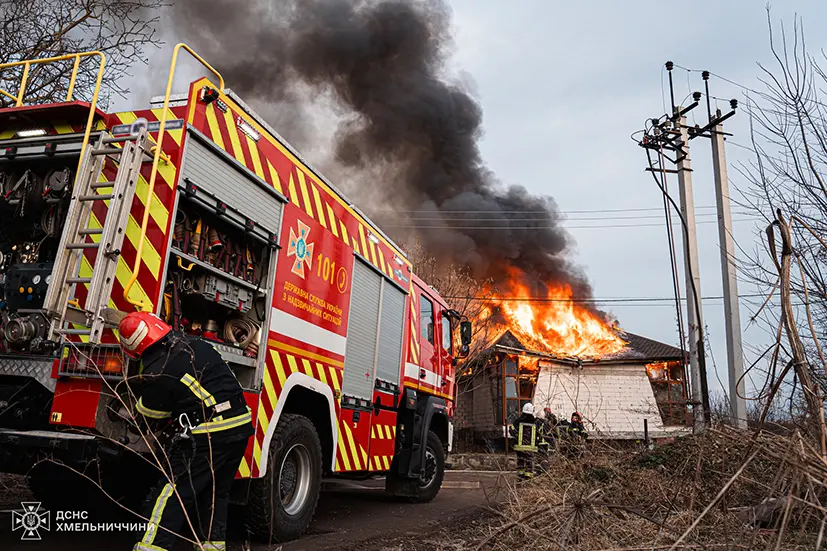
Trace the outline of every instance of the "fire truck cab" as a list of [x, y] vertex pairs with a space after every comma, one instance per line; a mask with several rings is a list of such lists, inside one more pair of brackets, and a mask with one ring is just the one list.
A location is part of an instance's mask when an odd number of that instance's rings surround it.
[[[255, 431], [237, 473], [233, 500], [243, 505], [249, 533], [283, 542], [301, 535], [313, 517], [323, 476], [385, 477], [388, 492], [415, 501], [429, 501], [439, 492], [452, 434], [455, 365], [468, 351], [472, 326], [416, 275], [403, 251], [222, 82], [222, 76], [182, 43], [174, 50], [166, 94], [143, 109], [108, 114], [97, 107], [99, 85], [85, 102], [72, 97], [77, 70], [69, 78], [65, 102], [28, 105], [25, 77], [43, 63], [103, 61], [98, 52], [0, 65], [0, 70], [19, 68], [23, 75], [17, 92], [1, 91], [14, 105], [0, 109], [0, 472], [28, 474], [37, 497], [46, 501], [69, 492], [61, 462], [79, 471], [97, 468], [96, 478], [116, 497], [143, 490], [131, 469], [151, 445], [128, 415], [141, 391], [136, 368], [120, 353], [116, 325], [123, 313], [140, 309], [158, 314], [179, 331], [209, 339], [236, 373], [253, 414]], [[190, 52], [212, 75], [192, 82], [187, 93], [173, 97], [170, 90], [179, 53]]]

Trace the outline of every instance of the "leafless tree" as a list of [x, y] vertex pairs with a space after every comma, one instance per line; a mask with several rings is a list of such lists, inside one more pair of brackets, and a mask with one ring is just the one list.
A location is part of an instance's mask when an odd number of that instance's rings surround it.
[[[97, 50], [107, 55], [104, 77], [103, 103], [114, 94], [123, 96], [129, 92], [122, 84], [122, 80], [137, 63], [146, 63], [145, 51], [147, 47], [160, 45], [156, 32], [159, 9], [165, 5], [163, 0], [0, 0], [0, 23], [2, 30], [0, 41], [0, 63], [6, 63]], [[24, 101], [31, 104], [65, 100], [73, 67], [73, 60], [31, 66]], [[94, 88], [99, 64], [97, 57], [90, 57], [81, 62], [74, 92], [76, 99], [89, 99]], [[23, 67], [13, 67], [0, 72], [0, 88], [17, 96]], [[10, 100], [3, 96], [1, 106], [8, 106]]]
[[773, 398], [787, 400], [791, 411], [803, 405], [811, 422], [810, 429], [820, 441], [824, 452], [823, 394], [825, 387], [825, 359], [821, 342], [827, 323], [827, 187], [827, 75], [823, 69], [827, 56], [823, 50], [814, 55], [808, 50], [801, 20], [796, 19], [791, 32], [783, 25], [775, 29], [768, 9], [769, 41], [774, 60], [773, 66], [761, 66], [761, 90], [746, 90], [746, 104], [749, 111], [753, 156], [738, 168], [749, 184], [744, 191], [746, 203], [765, 217], [767, 223], [766, 237], [760, 239], [745, 268], [747, 275], [765, 291], [766, 301], [758, 305], [752, 319], [763, 323], [776, 342], [771, 352], [767, 383], [758, 399], [766, 404], [765, 415]]
[[492, 324], [483, 319], [483, 314], [486, 309], [486, 301], [479, 298], [490, 288], [490, 282], [475, 279], [466, 267], [454, 264], [446, 265], [428, 253], [418, 241], [405, 245], [405, 249], [417, 275], [436, 289], [451, 307], [474, 322], [474, 337], [470, 353], [462, 365], [468, 365], [490, 343], [490, 339], [497, 336], [492, 334]]

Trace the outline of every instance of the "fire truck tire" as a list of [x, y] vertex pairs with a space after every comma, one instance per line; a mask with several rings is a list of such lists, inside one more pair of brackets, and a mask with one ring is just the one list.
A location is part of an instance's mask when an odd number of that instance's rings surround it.
[[306, 417], [294, 414], [282, 414], [270, 444], [267, 472], [264, 477], [251, 481], [249, 497], [245, 510], [245, 519], [248, 532], [258, 538], [269, 541], [282, 542], [296, 539], [303, 534], [312, 520], [319, 498], [322, 474], [322, 454], [320, 441], [315, 427]]
[[[416, 503], [427, 503], [434, 499], [439, 492], [444, 478], [446, 453], [442, 443], [438, 436], [433, 431], [429, 431], [426, 446], [425, 474], [418, 482], [413, 495], [406, 494], [405, 497], [408, 501]], [[386, 491], [394, 495], [399, 495], [400, 482], [404, 481], [392, 471], [386, 476]]]

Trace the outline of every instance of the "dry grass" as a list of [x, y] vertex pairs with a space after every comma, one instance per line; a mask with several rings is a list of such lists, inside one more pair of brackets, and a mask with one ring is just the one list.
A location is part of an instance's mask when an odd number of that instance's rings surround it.
[[616, 451], [609, 448], [596, 449], [577, 461], [554, 456], [548, 473], [532, 481], [509, 487], [509, 499], [497, 514], [502, 518], [488, 524], [469, 545], [468, 549], [525, 550], [631, 551], [680, 549], [775, 550], [818, 549], [827, 512], [821, 505], [827, 494], [827, 465], [799, 434], [784, 436], [761, 433], [754, 434], [721, 427], [699, 437], [688, 437], [649, 452]]

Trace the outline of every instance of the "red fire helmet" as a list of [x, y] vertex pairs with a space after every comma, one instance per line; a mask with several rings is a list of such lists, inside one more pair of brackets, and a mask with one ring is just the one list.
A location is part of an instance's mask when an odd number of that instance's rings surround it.
[[132, 358], [138, 358], [152, 345], [156, 343], [171, 332], [172, 328], [157, 316], [148, 312], [134, 312], [127, 315], [119, 324], [120, 344], [124, 352]]

